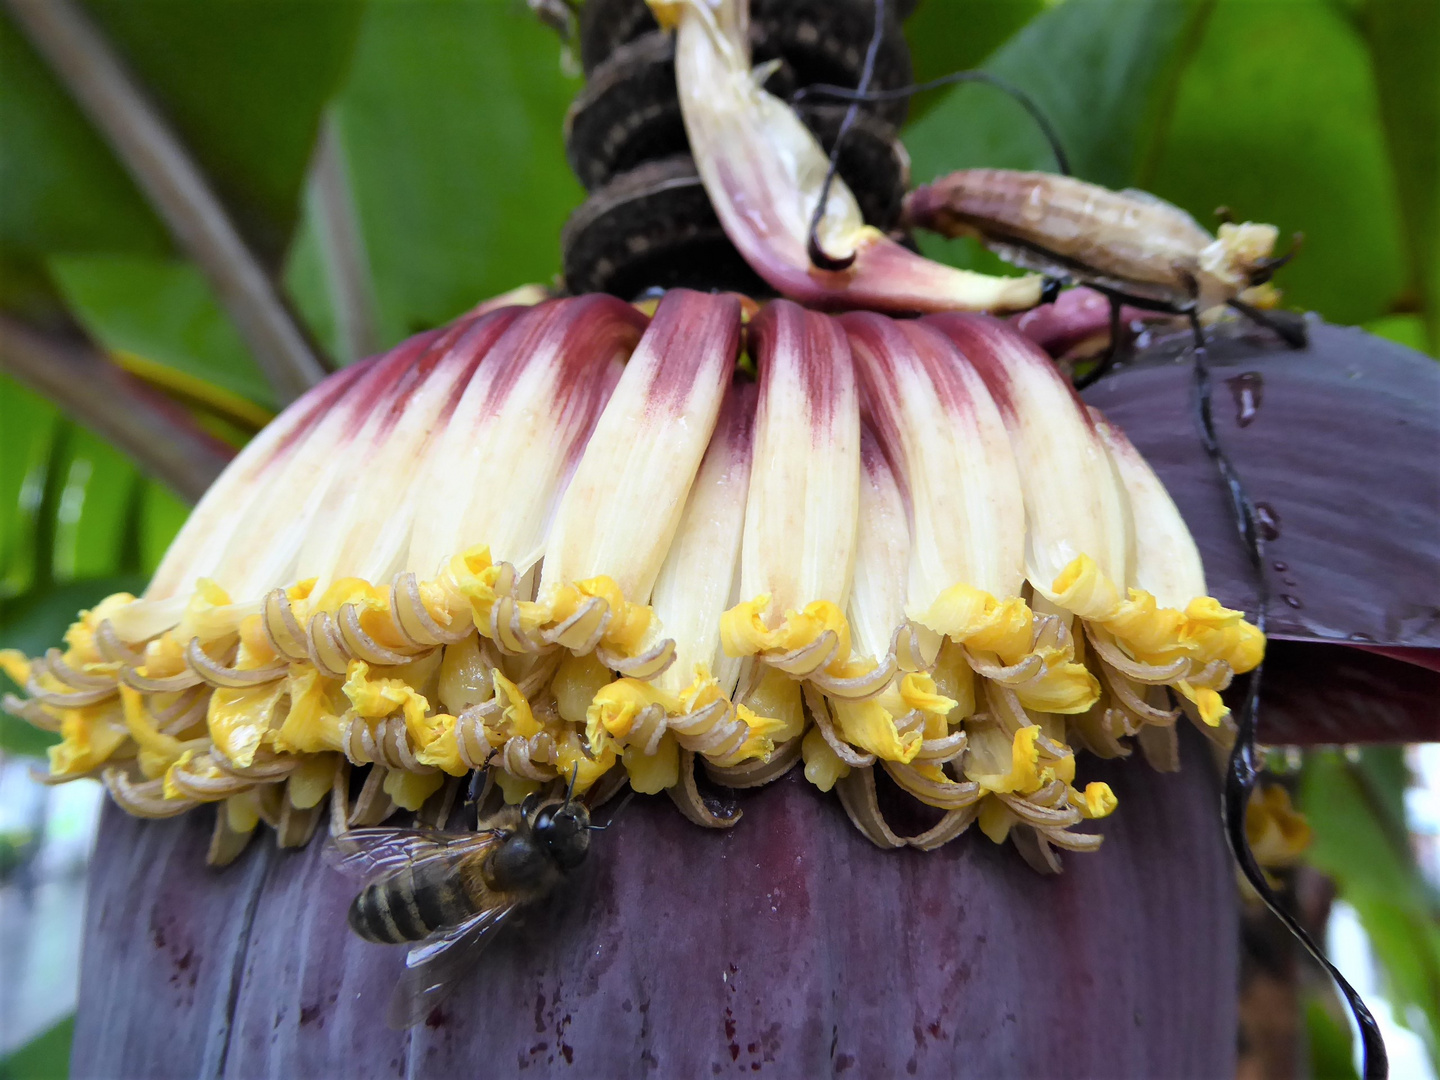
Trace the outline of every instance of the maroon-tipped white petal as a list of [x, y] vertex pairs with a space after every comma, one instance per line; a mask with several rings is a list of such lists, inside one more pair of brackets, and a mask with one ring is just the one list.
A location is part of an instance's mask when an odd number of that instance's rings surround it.
[[416, 478], [479, 366], [523, 309], [503, 308], [447, 328], [402, 374], [379, 408], [373, 410], [359, 430], [345, 468], [338, 471], [321, 499], [315, 522], [301, 550], [294, 577], [300, 580], [315, 579], [314, 594], [320, 596], [334, 579], [354, 576], [376, 583], [388, 580], [402, 565], [422, 492]]
[[849, 346], [838, 322], [783, 300], [768, 304], [750, 324], [752, 354], [759, 365], [760, 392], [755, 431], [755, 445], [742, 548], [740, 599], [769, 595], [768, 614], [777, 617], [816, 601], [830, 601], [843, 610], [848, 599], [854, 564], [859, 492], [860, 430], [856, 385]]
[[857, 313], [841, 318], [852, 344], [864, 410], [907, 498], [914, 531], [909, 570], [908, 604], [923, 611], [945, 590], [956, 584], [969, 585], [1001, 600], [1019, 595], [1023, 579], [1025, 516], [1018, 471], [1000, 413], [978, 372], [944, 336], [918, 323], [903, 322], [868, 313]]
[[719, 647], [719, 619], [735, 600], [747, 495], [750, 480], [753, 433], [758, 392], [755, 383], [737, 380], [730, 385], [713, 435], [691, 490], [683, 515], [651, 595], [651, 606], [677, 650], [675, 663], [656, 680], [659, 688], [676, 693], [686, 689], [701, 664], [719, 679], [720, 687], [728, 695], [735, 688], [739, 672], [738, 660], [725, 656]]
[[1051, 596], [1056, 579], [1080, 556], [1087, 556], [1110, 583], [1124, 587], [1130, 554], [1130, 522], [1121, 488], [1106, 449], [1082, 403], [1045, 353], [1005, 323], [979, 315], [936, 315], [924, 321], [949, 337], [982, 377], [1005, 422], [1018, 465], [1027, 516], [1026, 568], [1032, 586]]
[[715, 427], [719, 409], [738, 357], [741, 330], [739, 298], [677, 289], [666, 292], [597, 423], [559, 505], [547, 539], [539, 594], [543, 601], [549, 588], [605, 575], [613, 580], [628, 600], [643, 604], [648, 598], [684, 510], [687, 497]]
[[632, 306], [608, 296], [592, 295], [542, 304], [523, 312], [494, 347], [492, 359], [481, 366], [451, 417], [442, 438], [432, 453], [406, 566], [425, 579], [434, 575], [449, 558], [476, 545], [489, 545], [495, 562], [512, 562], [522, 574], [537, 562], [544, 550], [546, 524], [602, 410], [647, 322]]

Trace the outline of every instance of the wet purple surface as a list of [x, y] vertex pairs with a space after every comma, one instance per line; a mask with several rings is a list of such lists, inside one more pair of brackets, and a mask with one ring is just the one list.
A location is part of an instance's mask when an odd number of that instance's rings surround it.
[[[723, 834], [691, 827], [663, 800], [638, 800], [566, 891], [510, 928], [459, 993], [412, 1033], [389, 1032], [382, 1019], [401, 956], [353, 937], [343, 919], [354, 886], [321, 865], [319, 840], [302, 853], [277, 852], [268, 838], [220, 873], [203, 867], [211, 817], [204, 811], [164, 822], [137, 821], [107, 807], [92, 874], [72, 1074], [78, 1077], [533, 1075], [634, 1076], [1233, 1076], [1237, 934], [1234, 880], [1218, 826], [1218, 782], [1197, 738], [1185, 731], [1185, 767], [1177, 777], [1154, 774], [1140, 763], [1083, 762], [1081, 780], [1107, 779], [1121, 799], [1099, 854], [1066, 857], [1066, 874], [1046, 880], [974, 832], [934, 854], [877, 851], [852, 829], [836, 802], [792, 776], [744, 798], [745, 820]], [[1295, 353], [1248, 333], [1212, 347], [1218, 432], [1262, 512], [1275, 637], [1267, 678], [1261, 740], [1411, 739], [1433, 730], [1438, 673], [1340, 644], [1440, 648], [1440, 369], [1432, 360], [1354, 331], [1312, 324], [1312, 348]], [[1119, 423], [1165, 481], [1201, 546], [1213, 590], [1225, 603], [1253, 610], [1255, 596], [1220, 486], [1197, 438], [1189, 362], [1160, 355], [1101, 381], [1085, 397]]]
[[[1217, 433], [1260, 513], [1269, 588], [1271, 637], [1284, 639], [1440, 648], [1440, 362], [1353, 328], [1335, 327], [1310, 319], [1310, 347], [1292, 351], [1264, 332], [1229, 331], [1210, 346]], [[1189, 354], [1161, 348], [1154, 356], [1108, 376], [1085, 392], [1084, 399], [1119, 424], [1164, 481], [1201, 548], [1211, 592], [1225, 603], [1254, 613], [1256, 593], [1245, 552], [1231, 522], [1224, 492], [1199, 440]]]
[[[1187, 731], [1180, 775], [1157, 775], [1140, 763], [1085, 762], [1083, 779], [1108, 779], [1121, 799], [1098, 854], [1066, 857], [1066, 873], [1047, 880], [973, 831], [937, 853], [881, 852], [858, 836], [834, 799], [807, 786], [797, 773], [744, 799], [745, 819], [730, 832], [694, 828], [663, 799], [636, 800], [568, 889], [509, 929], [453, 998], [410, 1034], [386, 1030], [383, 1014], [400, 958], [394, 949], [362, 943], [344, 925], [352, 885], [321, 865], [318, 840], [302, 853], [275, 852], [268, 838], [225, 872], [202, 866], [207, 814], [144, 823], [107, 809], [95, 865], [73, 1075], [278, 1077], [480, 1075], [678, 1076], [1166, 1077], [1233, 1075], [1237, 933], [1234, 881], [1217, 823], [1218, 783], [1198, 739]], [[194, 967], [180, 972], [180, 942], [194, 943]], [[150, 925], [166, 926], [166, 943], [157, 944]]]

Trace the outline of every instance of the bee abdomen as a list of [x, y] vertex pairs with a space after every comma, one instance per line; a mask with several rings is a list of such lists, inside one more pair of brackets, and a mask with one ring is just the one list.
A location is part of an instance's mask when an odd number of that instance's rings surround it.
[[407, 868], [389, 878], [370, 884], [357, 895], [348, 912], [349, 925], [360, 937], [374, 942], [390, 944], [422, 940], [438, 930], [459, 924], [475, 911], [458, 877], [446, 868], [438, 868], [440, 872], [423, 872], [416, 874]]

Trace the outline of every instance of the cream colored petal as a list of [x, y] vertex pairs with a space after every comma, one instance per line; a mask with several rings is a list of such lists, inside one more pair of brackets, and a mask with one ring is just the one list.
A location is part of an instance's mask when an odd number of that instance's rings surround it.
[[1026, 575], [1038, 592], [1054, 600], [1054, 581], [1078, 556], [1088, 556], [1108, 580], [1119, 586], [1127, 579], [1130, 525], [1122, 491], [1108, 452], [1078, 397], [1047, 355], [1004, 323], [981, 316], [955, 314], [930, 317], [924, 321], [950, 337], [980, 374], [1000, 409], [1017, 461], [1026, 510]]
[[333, 580], [353, 576], [375, 583], [387, 582], [400, 567], [408, 542], [421, 493], [417, 478], [423, 474], [422, 462], [484, 358], [521, 312], [512, 307], [451, 326], [415, 359], [388, 401], [368, 417], [354, 441], [354, 450], [334, 477], [302, 547], [294, 577], [300, 580], [315, 579], [314, 595], [322, 595]]
[[450, 557], [475, 545], [489, 545], [494, 560], [511, 562], [522, 574], [538, 561], [544, 549], [546, 527], [557, 501], [620, 374], [621, 364], [637, 343], [646, 321], [634, 308], [609, 296], [593, 295], [538, 305], [521, 315], [496, 345], [492, 362], [484, 364], [457, 406], [433, 459], [435, 466], [425, 479], [425, 500], [418, 513], [406, 568], [425, 578], [435, 575]]
[[912, 610], [924, 610], [946, 589], [960, 582], [1003, 600], [1018, 595], [1024, 578], [1024, 505], [1017, 466], [1000, 413], [977, 372], [945, 337], [925, 326], [859, 312], [842, 318], [853, 348], [865, 416], [873, 426], [907, 496], [912, 520], [912, 538], [907, 601]]
[[377, 361], [367, 361], [342, 370], [314, 387], [265, 427], [240, 453], [209, 488], [171, 544], [146, 590], [145, 600], [156, 601], [176, 597], [186, 598], [199, 577], [211, 577], [231, 535], [253, 506], [264, 497], [268, 485], [276, 483], [299, 448], [331, 410], [354, 410], [361, 397], [356, 389]]
[[676, 694], [690, 685], [699, 664], [718, 677], [726, 694], [734, 689], [738, 664], [719, 650], [719, 619], [730, 605], [738, 571], [750, 472], [757, 389], [754, 383], [734, 382], [729, 388], [714, 434], [690, 493], [680, 522], [651, 595], [651, 605], [667, 636], [676, 642], [676, 661], [654, 681], [659, 688]]
[[[167, 557], [164, 577], [157, 573], [154, 592], [169, 594], [165, 600], [144, 599], [115, 614], [112, 625], [126, 640], [144, 640], [176, 624], [201, 576], [216, 582], [239, 603], [257, 601], [268, 589], [292, 581], [296, 559], [320, 505], [322, 495], [345, 460], [368, 416], [388, 401], [399, 378], [436, 335], [426, 335], [405, 344], [376, 361], [355, 365], [356, 373], [342, 372], [293, 404], [261, 438], [268, 442], [273, 429], [284, 452], [277, 452], [272, 465], [257, 471], [236, 497], [245, 503], [243, 512], [218, 522], [207, 513], [187, 526]], [[340, 391], [333, 394], [316, 394], [327, 386]]]
[[1089, 412], [1095, 428], [1109, 451], [1126, 494], [1134, 531], [1134, 555], [1132, 577], [1123, 584], [1150, 592], [1162, 607], [1184, 610], [1191, 600], [1207, 595], [1203, 566], [1198, 549], [1172, 498], [1148, 464], [1122, 432], [1092, 408]]
[[748, 600], [765, 593], [771, 598], [767, 613], [772, 620], [815, 601], [830, 601], [844, 611], [853, 573], [859, 494], [860, 448], [858, 403], [850, 350], [838, 322], [783, 300], [767, 305], [751, 323], [751, 348], [760, 369], [760, 396], [756, 421], [755, 446], [742, 546], [741, 597]]
[[356, 439], [370, 417], [391, 402], [398, 386], [415, 361], [438, 336], [438, 332], [408, 341], [380, 360], [364, 381], [356, 386], [357, 407], [332, 409], [301, 447], [284, 473], [267, 486], [266, 496], [231, 538], [214, 578], [236, 599], [259, 598], [272, 588], [294, 582], [297, 558], [322, 506], [323, 496], [356, 452]]
[[605, 575], [614, 580], [627, 600], [642, 604], [648, 599], [685, 507], [686, 499], [715, 427], [720, 406], [738, 357], [741, 324], [738, 298], [676, 289], [666, 293], [602, 413], [557, 510], [546, 546], [539, 593], [543, 601], [549, 587]]
[[856, 562], [847, 615], [855, 654], [875, 660], [887, 656], [896, 629], [903, 623], [911, 542], [905, 504], [895, 477], [871, 429], [861, 427], [861, 472]]

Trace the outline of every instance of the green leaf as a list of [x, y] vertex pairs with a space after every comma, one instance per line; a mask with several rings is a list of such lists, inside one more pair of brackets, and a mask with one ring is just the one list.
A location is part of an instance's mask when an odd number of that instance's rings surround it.
[[134, 466], [105, 442], [85, 429], [75, 428], [70, 437], [56, 512], [52, 557], [52, 577], [57, 583], [139, 570], [138, 544], [133, 539], [137, 529], [138, 498], [143, 481]]
[[342, 339], [331, 291], [329, 270], [326, 264], [318, 230], [319, 213], [313, 183], [306, 196], [301, 217], [288, 256], [282, 281], [294, 308], [304, 320], [310, 332], [330, 356], [342, 363], [350, 363], [361, 358], [350, 355], [346, 344]]
[[379, 303], [379, 332], [385, 344], [449, 319], [483, 299], [529, 281], [547, 281], [559, 270], [559, 228], [583, 194], [564, 162], [562, 131], [564, 112], [579, 83], [561, 75], [557, 38], [519, 5], [488, 0], [461, 0], [446, 3], [376, 4], [368, 8], [350, 79], [338, 101], [337, 116]]
[[158, 482], [147, 481], [142, 497], [142, 510], [138, 536], [140, 564], [147, 579], [152, 575], [178, 532], [188, 518], [191, 508]]
[[64, 1080], [69, 1074], [70, 1054], [74, 1031], [74, 1016], [62, 1020], [0, 1061], [0, 1080]]
[[[240, 228], [264, 258], [277, 263], [291, 231], [320, 113], [346, 72], [362, 10], [357, 0], [294, 3], [289, 0], [217, 0], [209, 3], [96, 0], [86, 8], [176, 130], [233, 213]], [[124, 170], [9, 19], [0, 19], [0, 162], [0, 253], [6, 280], [0, 297], [35, 294], [39, 261], [46, 254], [100, 252], [163, 255], [170, 247], [166, 232]]]
[[1307, 857], [1311, 864], [1334, 879], [1340, 896], [1355, 908], [1387, 975], [1388, 995], [1395, 1006], [1395, 1019], [1410, 1026], [1410, 1010], [1418, 1010], [1426, 1019], [1419, 1032], [1426, 1040], [1431, 1060], [1440, 1066], [1440, 1048], [1435, 1041], [1440, 1032], [1440, 902], [1420, 874], [1409, 847], [1401, 798], [1406, 781], [1400, 747], [1366, 751], [1359, 765], [1351, 765], [1338, 753], [1327, 751], [1310, 755], [1302, 778], [1301, 805], [1314, 831], [1314, 843]]
[[1215, 6], [1203, 38], [1180, 84], [1164, 143], [1152, 171], [1140, 177], [1141, 184], [1209, 223], [1216, 206], [1230, 206], [1237, 218], [1275, 223], [1284, 234], [1305, 232], [1305, 250], [1276, 277], [1288, 303], [1317, 310], [1332, 322], [1362, 322], [1387, 312], [1404, 283], [1404, 265], [1393, 177], [1380, 127], [1377, 96], [1364, 44], [1351, 24], [1327, 0], [1295, 0], [1282, 4], [1257, 4], [1239, 0], [1221, 0]]
[[[1012, 37], [984, 66], [1029, 93], [1059, 133], [1077, 176], [1110, 186], [1125, 187], [1134, 177], [1156, 128], [1158, 111], [1184, 60], [1187, 35], [1202, 11], [1197, 4], [1162, 0], [1075, 0], [1048, 8]], [[912, 156], [914, 176], [919, 183], [959, 168], [982, 166], [1054, 170], [1054, 159], [1040, 131], [1020, 106], [991, 87], [963, 85], [947, 92], [945, 99], [907, 130], [906, 142]]]
[[[931, 0], [922, 3], [905, 24], [905, 36], [911, 51], [914, 81], [919, 84], [955, 72], [975, 68], [1044, 8], [1043, 0]], [[910, 112], [912, 123], [945, 97], [942, 91], [931, 91], [912, 98]]]
[[1354, 1067], [1351, 1031], [1346, 1024], [1332, 1015], [1318, 996], [1312, 993], [1305, 998], [1303, 1006], [1310, 1061], [1310, 1074], [1314, 1080], [1360, 1080]]
[[1371, 333], [1399, 343], [1418, 351], [1435, 353], [1435, 349], [1431, 346], [1424, 317], [1418, 315], [1388, 315], [1365, 323], [1364, 328]]
[[[1166, 103], [1181, 72], [1205, 10], [1198, 3], [1169, 0], [1070, 0], [1038, 15], [986, 62], [985, 69], [1008, 80], [1030, 95], [1055, 128], [1076, 176], [1118, 188], [1129, 185], [1152, 152]], [[960, 85], [906, 129], [905, 140], [912, 158], [912, 175], [918, 184], [960, 168], [983, 167], [1056, 170], [1055, 157], [1037, 124], [1020, 105], [991, 86]], [[953, 265], [993, 274], [1015, 272], [970, 239], [951, 240], [920, 234], [921, 251], [929, 257]]]
[[45, 491], [54, 441], [62, 422], [53, 406], [0, 373], [0, 597], [19, 594], [31, 587], [36, 569], [35, 530]]
[[49, 262], [50, 271], [71, 311], [96, 341], [109, 350], [127, 352], [272, 408], [274, 396], [238, 334], [220, 308], [202, 274], [190, 263], [147, 256], [94, 255], [52, 258]]
[[347, 72], [364, 6], [356, 0], [296, 3], [291, 0], [214, 0], [208, 3], [137, 3], [132, 0], [91, 0], [96, 20], [135, 70], [234, 214], [241, 230], [263, 255], [278, 262], [296, 219], [300, 195], [322, 112]]
[[0, 127], [0, 248], [4, 283], [0, 288], [0, 300], [13, 307], [44, 288], [38, 260], [44, 252], [95, 249], [163, 253], [169, 246], [164, 230], [122, 168], [7, 17], [0, 17], [0, 113], [6, 120]]
[[1369, 48], [1386, 139], [1395, 175], [1396, 188], [1405, 223], [1402, 240], [1406, 248], [1409, 289], [1428, 317], [1429, 351], [1440, 350], [1440, 5], [1430, 0], [1368, 0], [1358, 22]]

